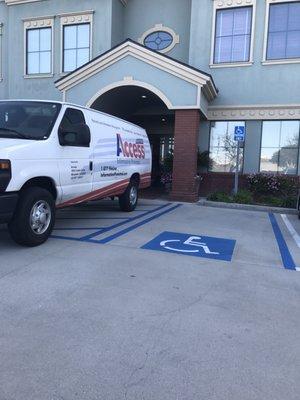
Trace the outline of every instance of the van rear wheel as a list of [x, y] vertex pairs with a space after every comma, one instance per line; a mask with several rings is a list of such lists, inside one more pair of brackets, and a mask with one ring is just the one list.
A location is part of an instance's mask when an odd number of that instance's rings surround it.
[[128, 186], [125, 192], [120, 196], [119, 197], [119, 205], [121, 210], [123, 211], [130, 212], [134, 211], [137, 205], [138, 201], [138, 183], [134, 181], [131, 181]]
[[21, 245], [31, 247], [38, 246], [44, 243], [49, 237], [53, 229], [55, 221], [55, 203], [53, 197], [50, 192], [42, 188], [36, 187], [31, 187], [26, 189], [21, 193], [15, 214], [12, 220], [9, 224], [10, 235], [15, 242]]

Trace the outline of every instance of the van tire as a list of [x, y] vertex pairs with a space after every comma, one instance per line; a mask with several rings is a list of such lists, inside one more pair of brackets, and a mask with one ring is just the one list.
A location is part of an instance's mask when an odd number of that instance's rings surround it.
[[[53, 229], [55, 221], [55, 202], [51, 193], [45, 189], [37, 187], [30, 187], [21, 192], [15, 213], [12, 220], [8, 225], [10, 234], [13, 240], [18, 244], [29, 247], [34, 247], [43, 244], [49, 237]], [[32, 212], [36, 211], [35, 217], [37, 222], [34, 224]]]
[[120, 196], [119, 197], [119, 205], [121, 210], [126, 212], [130, 212], [134, 211], [138, 203], [138, 183], [135, 181], [130, 181], [130, 182], [124, 193]]

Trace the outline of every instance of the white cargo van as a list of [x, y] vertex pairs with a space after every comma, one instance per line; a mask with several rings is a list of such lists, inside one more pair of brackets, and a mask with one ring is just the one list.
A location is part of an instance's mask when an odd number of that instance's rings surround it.
[[0, 101], [0, 223], [7, 223], [12, 237], [17, 243], [28, 246], [40, 245], [47, 240], [54, 226], [56, 209], [107, 197], [119, 196], [119, 205], [123, 211], [134, 211], [138, 200], [138, 189], [148, 187], [151, 182], [151, 150], [147, 135], [144, 129], [123, 120], [83, 107], [65, 103], [40, 101]]

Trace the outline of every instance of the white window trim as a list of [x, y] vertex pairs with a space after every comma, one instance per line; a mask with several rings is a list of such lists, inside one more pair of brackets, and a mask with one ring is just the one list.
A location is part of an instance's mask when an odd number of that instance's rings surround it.
[[[256, 14], [256, 0], [231, 0], [227, 1], [223, 0], [213, 0], [213, 8], [214, 6], [213, 14], [213, 18], [211, 40], [211, 49], [210, 64], [210, 68], [215, 68], [251, 66], [253, 63], [254, 41], [255, 30]], [[217, 11], [223, 9], [235, 8], [242, 7], [247, 7], [245, 6], [252, 7], [252, 16], [251, 37], [249, 61], [242, 62], [222, 63], [214, 63], [215, 38], [216, 24], [216, 19]]]
[[158, 31], [163, 31], [168, 33], [172, 36], [173, 40], [171, 44], [166, 48], [162, 50], [157, 50], [162, 54], [170, 52], [176, 45], [180, 43], [180, 38], [178, 34], [176, 34], [174, 30], [161, 24], [156, 24], [155, 26], [151, 28], [144, 32], [140, 38], [138, 38], [138, 42], [143, 45], [145, 40], [147, 36]]
[[268, 32], [269, 25], [269, 21], [270, 5], [275, 4], [297, 2], [299, 2], [299, 0], [266, 0], [265, 25], [264, 39], [263, 52], [263, 56], [262, 65], [274, 65], [287, 64], [291, 64], [300, 63], [300, 57], [298, 58], [284, 59], [280, 59], [268, 60], [267, 57]]
[[0, 22], [0, 82], [4, 81], [3, 80], [3, 23]]
[[[24, 20], [24, 78], [28, 78], [32, 79], [37, 78], [48, 78], [53, 77], [54, 73], [53, 74], [54, 68], [54, 16], [47, 17], [43, 17], [33, 18]], [[51, 72], [46, 74], [40, 73], [42, 74], [27, 74], [27, 31], [31, 29], [39, 29], [41, 28], [51, 28]]]
[[64, 27], [68, 25], [72, 25], [85, 24], [90, 23], [90, 48], [89, 61], [91, 61], [93, 53], [93, 17], [94, 11], [90, 10], [89, 11], [69, 13], [67, 14], [59, 14], [60, 20], [60, 49], [61, 47], [60, 54], [60, 75], [64, 76], [70, 72], [63, 72], [64, 47], [63, 38], [64, 40]]

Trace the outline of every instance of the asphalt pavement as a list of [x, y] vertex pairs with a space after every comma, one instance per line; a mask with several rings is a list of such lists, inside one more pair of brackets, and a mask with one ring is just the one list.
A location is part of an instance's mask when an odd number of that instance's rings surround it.
[[19, 247], [12, 242], [5, 226], [0, 226], [0, 400], [161, 400], [300, 400], [300, 272], [300, 249], [297, 236], [300, 232], [300, 221], [295, 216], [240, 210], [233, 210], [159, 201], [141, 200], [137, 210], [130, 214], [120, 212], [115, 202], [105, 201], [59, 211], [53, 236], [45, 245], [31, 249]]

